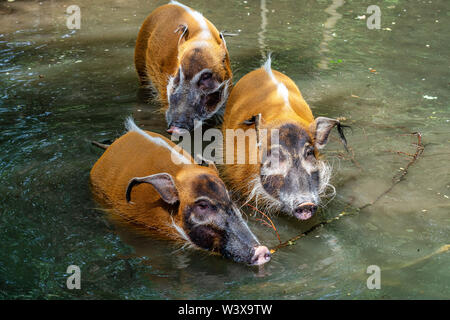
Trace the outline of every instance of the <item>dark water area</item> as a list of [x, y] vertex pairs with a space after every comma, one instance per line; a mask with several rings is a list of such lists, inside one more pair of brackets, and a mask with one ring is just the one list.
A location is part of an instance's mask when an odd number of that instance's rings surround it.
[[[378, 1], [309, 0], [301, 1], [184, 1], [213, 22], [218, 28], [239, 35], [227, 39], [235, 81], [261, 65], [267, 52], [272, 52], [273, 68], [285, 73], [295, 81], [316, 116], [340, 117], [353, 128], [346, 134], [354, 157], [346, 155], [335, 132], [324, 153], [333, 168], [332, 182], [338, 194], [322, 208], [316, 220], [303, 224], [281, 215], [273, 219], [283, 240], [287, 240], [318, 223], [345, 213], [343, 217], [315, 230], [293, 244], [277, 251], [270, 262], [261, 268], [248, 267], [196, 250], [154, 239], [110, 220], [93, 200], [89, 187], [89, 171], [102, 152], [89, 142], [115, 139], [124, 133], [124, 119], [131, 114], [145, 129], [165, 134], [166, 123], [156, 101], [145, 103], [140, 96], [133, 60], [134, 44], [141, 23], [152, 10], [166, 2], [160, 1], [48, 1], [0, 1], [0, 249], [0, 299], [413, 299], [450, 299], [450, 254], [441, 248], [450, 243], [450, 109], [449, 100], [450, 2], [445, 0], [421, 1], [392, 0]], [[371, 206], [358, 210], [381, 195], [405, 169], [416, 149], [417, 137], [412, 132], [421, 132], [424, 151], [401, 182]], [[249, 226], [264, 244], [274, 248], [279, 242], [273, 232], [249, 215]], [[81, 9], [81, 30], [69, 30], [66, 26], [66, 7], [76, 3]], [[68, 290], [66, 269], [70, 265], [79, 265], [82, 273], [82, 290]], [[369, 30], [366, 25], [368, 5], [378, 4], [382, 13], [380, 30]], [[379, 265], [382, 276], [380, 290], [369, 290], [366, 285], [369, 265]]]

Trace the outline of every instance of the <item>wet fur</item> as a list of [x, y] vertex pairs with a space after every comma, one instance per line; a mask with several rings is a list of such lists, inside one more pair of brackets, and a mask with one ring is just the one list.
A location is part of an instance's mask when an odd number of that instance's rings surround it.
[[[96, 200], [104, 206], [112, 216], [158, 236], [162, 239], [170, 239], [186, 247], [200, 248], [219, 253], [236, 261], [250, 263], [253, 248], [260, 244], [245, 223], [229, 196], [225, 186], [213, 165], [203, 166], [195, 164], [193, 158], [183, 151], [177, 153], [175, 144], [161, 135], [140, 129], [129, 117], [126, 122], [127, 133], [112, 143], [94, 165], [90, 174], [91, 189]], [[207, 198], [213, 208], [209, 206], [207, 211], [201, 211], [196, 203]], [[144, 179], [151, 179], [156, 176], [160, 182], [151, 186], [149, 180], [143, 184]], [[177, 165], [172, 161], [174, 154], [180, 161]], [[135, 177], [140, 177], [137, 184]], [[162, 189], [158, 183], [163, 183]], [[172, 186], [166, 190], [167, 185]]]

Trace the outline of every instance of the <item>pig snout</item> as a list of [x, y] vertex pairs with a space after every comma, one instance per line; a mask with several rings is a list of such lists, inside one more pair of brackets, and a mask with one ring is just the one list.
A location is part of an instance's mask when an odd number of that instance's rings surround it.
[[253, 256], [251, 260], [251, 265], [261, 265], [266, 263], [270, 261], [271, 259], [271, 255], [269, 249], [265, 246], [258, 246], [254, 249], [254, 253]]
[[317, 209], [317, 205], [313, 203], [303, 203], [294, 210], [294, 215], [297, 219], [302, 220], [306, 220], [310, 218], [316, 213]]
[[169, 128], [167, 130], [168, 133], [177, 135], [181, 135], [187, 132], [188, 132], [188, 130], [177, 126], [175, 125], [169, 125]]

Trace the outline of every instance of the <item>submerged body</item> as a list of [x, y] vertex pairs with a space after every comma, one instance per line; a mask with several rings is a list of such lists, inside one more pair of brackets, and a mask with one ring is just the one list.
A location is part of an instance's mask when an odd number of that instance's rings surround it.
[[162, 102], [168, 126], [168, 133], [180, 133], [184, 130], [193, 130], [196, 121], [203, 121], [223, 112], [223, 108], [228, 95], [228, 87], [231, 83], [231, 71], [229, 57], [224, 37], [211, 22], [192, 9], [175, 1], [155, 9], [145, 20], [139, 31], [135, 49], [135, 66], [142, 86], [153, 85], [158, 92]]
[[[321, 117], [315, 118], [294, 82], [287, 76], [271, 69], [270, 57], [264, 66], [244, 76], [235, 86], [229, 97], [224, 117], [223, 130], [225, 155], [234, 154], [233, 164], [227, 161], [223, 169], [225, 180], [232, 190], [239, 190], [243, 196], [270, 210], [282, 211], [301, 220], [309, 219], [316, 211], [320, 201], [320, 196], [329, 184], [330, 170], [324, 161], [320, 160], [318, 150], [325, 146], [331, 130], [336, 124], [341, 134], [339, 120]], [[253, 129], [253, 135], [257, 138], [250, 138], [245, 146], [237, 145], [236, 140], [227, 138], [226, 131], [231, 129], [235, 131]], [[240, 153], [245, 153], [245, 163], [238, 164], [236, 160]], [[250, 163], [250, 155], [253, 151], [258, 154], [256, 163]]]
[[256, 265], [270, 261], [270, 254], [267, 248], [261, 245], [243, 220], [240, 212], [232, 202], [224, 185], [212, 163], [209, 167], [197, 165], [188, 154], [177, 152], [175, 144], [158, 134], [141, 130], [130, 119], [127, 125], [129, 132], [118, 139], [107, 149], [91, 170], [90, 181], [95, 198], [126, 220], [152, 230], [163, 238], [191, 244], [196, 247], [215, 252], [239, 262]]

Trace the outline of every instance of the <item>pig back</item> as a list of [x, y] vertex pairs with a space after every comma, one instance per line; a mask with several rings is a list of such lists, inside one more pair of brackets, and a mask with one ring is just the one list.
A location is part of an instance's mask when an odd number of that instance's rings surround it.
[[[156, 143], [151, 141], [141, 133], [133, 131], [124, 135], [111, 144], [93, 167], [90, 174], [91, 187], [96, 199], [103, 204], [113, 207], [125, 208], [129, 206], [126, 201], [125, 195], [128, 184], [133, 177], [142, 177], [163, 172], [168, 173], [175, 177], [180, 169], [180, 165], [176, 165], [171, 158], [172, 151], [166, 146], [173, 148], [174, 144], [158, 134], [146, 132], [150, 137], [156, 138]], [[137, 204], [145, 206], [153, 204], [161, 198], [151, 185], [147, 184], [143, 184], [134, 188], [132, 194], [132, 201]]]

